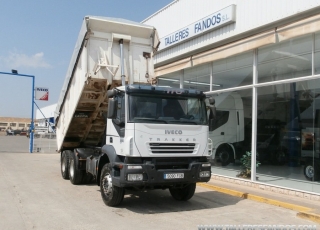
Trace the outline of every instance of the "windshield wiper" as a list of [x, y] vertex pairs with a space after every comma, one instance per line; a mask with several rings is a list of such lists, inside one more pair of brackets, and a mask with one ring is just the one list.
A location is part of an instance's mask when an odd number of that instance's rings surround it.
[[143, 121], [152, 121], [160, 123], [166, 123], [167, 125], [168, 122], [164, 120], [161, 120], [153, 118], [134, 118], [133, 121], [138, 121], [136, 120], [140, 121], [138, 120]]

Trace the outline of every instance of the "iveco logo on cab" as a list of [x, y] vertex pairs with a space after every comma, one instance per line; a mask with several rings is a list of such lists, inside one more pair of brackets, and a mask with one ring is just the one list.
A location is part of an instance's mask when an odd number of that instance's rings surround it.
[[165, 134], [182, 134], [182, 130], [165, 130]]

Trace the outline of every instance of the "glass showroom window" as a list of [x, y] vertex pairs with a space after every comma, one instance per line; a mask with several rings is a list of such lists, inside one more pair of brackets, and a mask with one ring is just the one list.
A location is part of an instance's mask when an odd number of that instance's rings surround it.
[[[190, 68], [184, 70], [184, 88], [192, 88], [204, 91], [204, 92], [210, 90], [210, 78], [212, 70], [212, 66], [210, 62], [206, 64], [198, 65], [198, 66]], [[216, 89], [216, 84], [213, 84], [212, 90]]]
[[223, 89], [252, 84], [252, 74], [253, 52], [249, 51], [244, 53], [210, 63], [205, 64], [182, 70], [172, 73], [167, 74], [159, 77], [158, 85], [168, 85], [174, 87], [180, 87], [180, 77], [184, 76], [183, 77], [184, 81], [184, 88], [191, 88], [206, 91], [210, 91], [210, 82], [213, 83], [211, 87], [213, 91]]
[[305, 190], [320, 193], [320, 185], [310, 182], [320, 180], [320, 168], [319, 156], [320, 142], [318, 141], [320, 137], [320, 79], [276, 85], [258, 88], [257, 145], [257, 160], [261, 162], [261, 166], [257, 168], [257, 173], [260, 181], [272, 184], [301, 190]]
[[158, 79], [157, 85], [160, 86], [168, 86], [176, 88], [180, 88], [180, 77], [183, 76], [183, 71], [185, 70], [181, 70], [171, 73], [160, 76]]
[[243, 90], [234, 92], [219, 93], [218, 95], [212, 95], [215, 99], [217, 117], [214, 129], [209, 135], [213, 142], [213, 154], [212, 158], [213, 162], [213, 166], [215, 166], [215, 173], [222, 175], [235, 177], [241, 169], [241, 164], [239, 160], [247, 151], [251, 152], [251, 132], [252, 124], [251, 126], [252, 102], [252, 89]]
[[170, 86], [176, 88], [180, 88], [180, 78], [183, 78], [183, 88], [190, 89], [195, 89], [203, 91], [209, 91], [210, 89], [210, 74], [211, 68], [212, 68], [210, 63], [206, 64], [205, 64], [194, 67], [181, 70], [161, 76], [158, 79], [158, 85], [161, 86]]
[[316, 33], [315, 36], [315, 61], [314, 65], [315, 67], [315, 71], [314, 71], [316, 75], [319, 74], [320, 74], [320, 33]]
[[253, 56], [253, 52], [247, 52], [227, 58], [223, 59], [213, 62], [212, 66], [213, 72], [213, 84], [220, 86], [213, 89], [214, 90], [219, 89], [223, 89], [241, 86], [248, 85], [252, 84], [252, 74]]
[[258, 83], [269, 82], [280, 80], [289, 79], [306, 76], [310, 76], [312, 74], [311, 70], [312, 66], [312, 59], [311, 55], [312, 49], [312, 35], [308, 35], [301, 37], [292, 39], [283, 42], [258, 49]]

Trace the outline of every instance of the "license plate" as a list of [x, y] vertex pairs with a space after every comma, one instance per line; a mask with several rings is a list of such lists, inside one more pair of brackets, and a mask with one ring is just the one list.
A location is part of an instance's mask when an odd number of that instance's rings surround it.
[[164, 179], [179, 179], [184, 178], [184, 173], [167, 173], [169, 174], [164, 174]]

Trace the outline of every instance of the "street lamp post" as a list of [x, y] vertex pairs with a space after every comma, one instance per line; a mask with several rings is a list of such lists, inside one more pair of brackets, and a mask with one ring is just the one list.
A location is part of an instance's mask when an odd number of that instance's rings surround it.
[[16, 76], [31, 77], [32, 79], [32, 91], [31, 108], [31, 119], [30, 130], [31, 130], [30, 134], [29, 151], [31, 153], [33, 152], [33, 148], [34, 134], [33, 129], [34, 131], [34, 94], [35, 80], [35, 76], [32, 75], [18, 74], [18, 71], [16, 70], [12, 70], [12, 73], [4, 72], [0, 72], [0, 74], [14, 75]]

